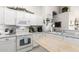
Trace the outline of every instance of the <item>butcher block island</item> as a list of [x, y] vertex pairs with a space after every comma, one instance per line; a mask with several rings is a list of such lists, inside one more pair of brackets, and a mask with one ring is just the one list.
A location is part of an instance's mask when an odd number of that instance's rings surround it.
[[65, 41], [63, 37], [58, 37], [50, 35], [47, 34], [47, 37], [45, 33], [45, 35], [43, 34], [44, 35], [37, 40], [35, 40], [37, 43], [48, 51], [51, 52], [79, 52], [79, 46], [75, 44]]

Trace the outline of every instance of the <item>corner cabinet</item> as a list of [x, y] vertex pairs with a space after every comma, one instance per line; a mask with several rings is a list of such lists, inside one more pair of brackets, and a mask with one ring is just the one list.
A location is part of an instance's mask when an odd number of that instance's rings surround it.
[[16, 26], [29, 26], [30, 24], [30, 23], [27, 13], [23, 11], [17, 11], [17, 15]]
[[10, 8], [5, 8], [5, 12], [4, 15], [5, 13], [4, 18], [5, 16], [4, 23], [6, 25], [17, 25], [15, 24], [16, 18], [16, 10], [8, 9]]

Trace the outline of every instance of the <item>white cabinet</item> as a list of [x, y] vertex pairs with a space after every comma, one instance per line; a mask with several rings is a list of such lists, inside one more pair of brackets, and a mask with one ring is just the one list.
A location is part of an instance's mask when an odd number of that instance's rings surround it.
[[37, 15], [32, 14], [30, 18], [30, 24], [33, 25], [43, 25], [43, 21], [42, 17], [41, 17]]
[[30, 25], [36, 25], [36, 15], [32, 14], [30, 14]]
[[36, 47], [40, 45], [36, 42], [34, 41], [37, 40], [42, 37], [42, 33], [34, 33], [33, 36], [33, 47]]
[[16, 10], [12, 10], [12, 9], [5, 8], [5, 22], [4, 20], [5, 25], [15, 25], [16, 15]]
[[1, 38], [0, 41], [0, 52], [15, 52], [16, 50], [16, 37], [8, 37], [10, 38], [6, 37], [8, 38]]
[[25, 12], [25, 17], [24, 18], [26, 21], [26, 26], [30, 26], [30, 22], [31, 14]]
[[38, 16], [36, 16], [36, 25], [43, 25], [43, 21], [42, 17]]
[[64, 37], [64, 40], [70, 43], [77, 45], [79, 45], [79, 39], [70, 37]]
[[29, 21], [30, 22], [28, 18], [28, 14], [27, 16], [26, 12], [22, 11], [17, 11], [17, 16], [16, 25], [19, 26], [29, 26], [30, 25]]
[[4, 7], [0, 7], [0, 24], [1, 26], [4, 22]]

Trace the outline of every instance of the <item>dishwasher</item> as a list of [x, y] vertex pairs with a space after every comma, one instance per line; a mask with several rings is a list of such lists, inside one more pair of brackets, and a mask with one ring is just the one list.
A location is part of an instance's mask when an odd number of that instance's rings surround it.
[[16, 52], [16, 37], [6, 37], [4, 38], [0, 38], [0, 52]]

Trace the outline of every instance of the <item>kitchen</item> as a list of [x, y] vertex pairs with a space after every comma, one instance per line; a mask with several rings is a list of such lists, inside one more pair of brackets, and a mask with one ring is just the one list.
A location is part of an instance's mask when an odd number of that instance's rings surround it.
[[0, 52], [64, 52], [62, 51], [66, 52], [68, 51], [70, 52], [79, 51], [79, 36], [78, 38], [79, 32], [79, 17], [78, 19], [79, 7], [77, 6], [0, 6]]

